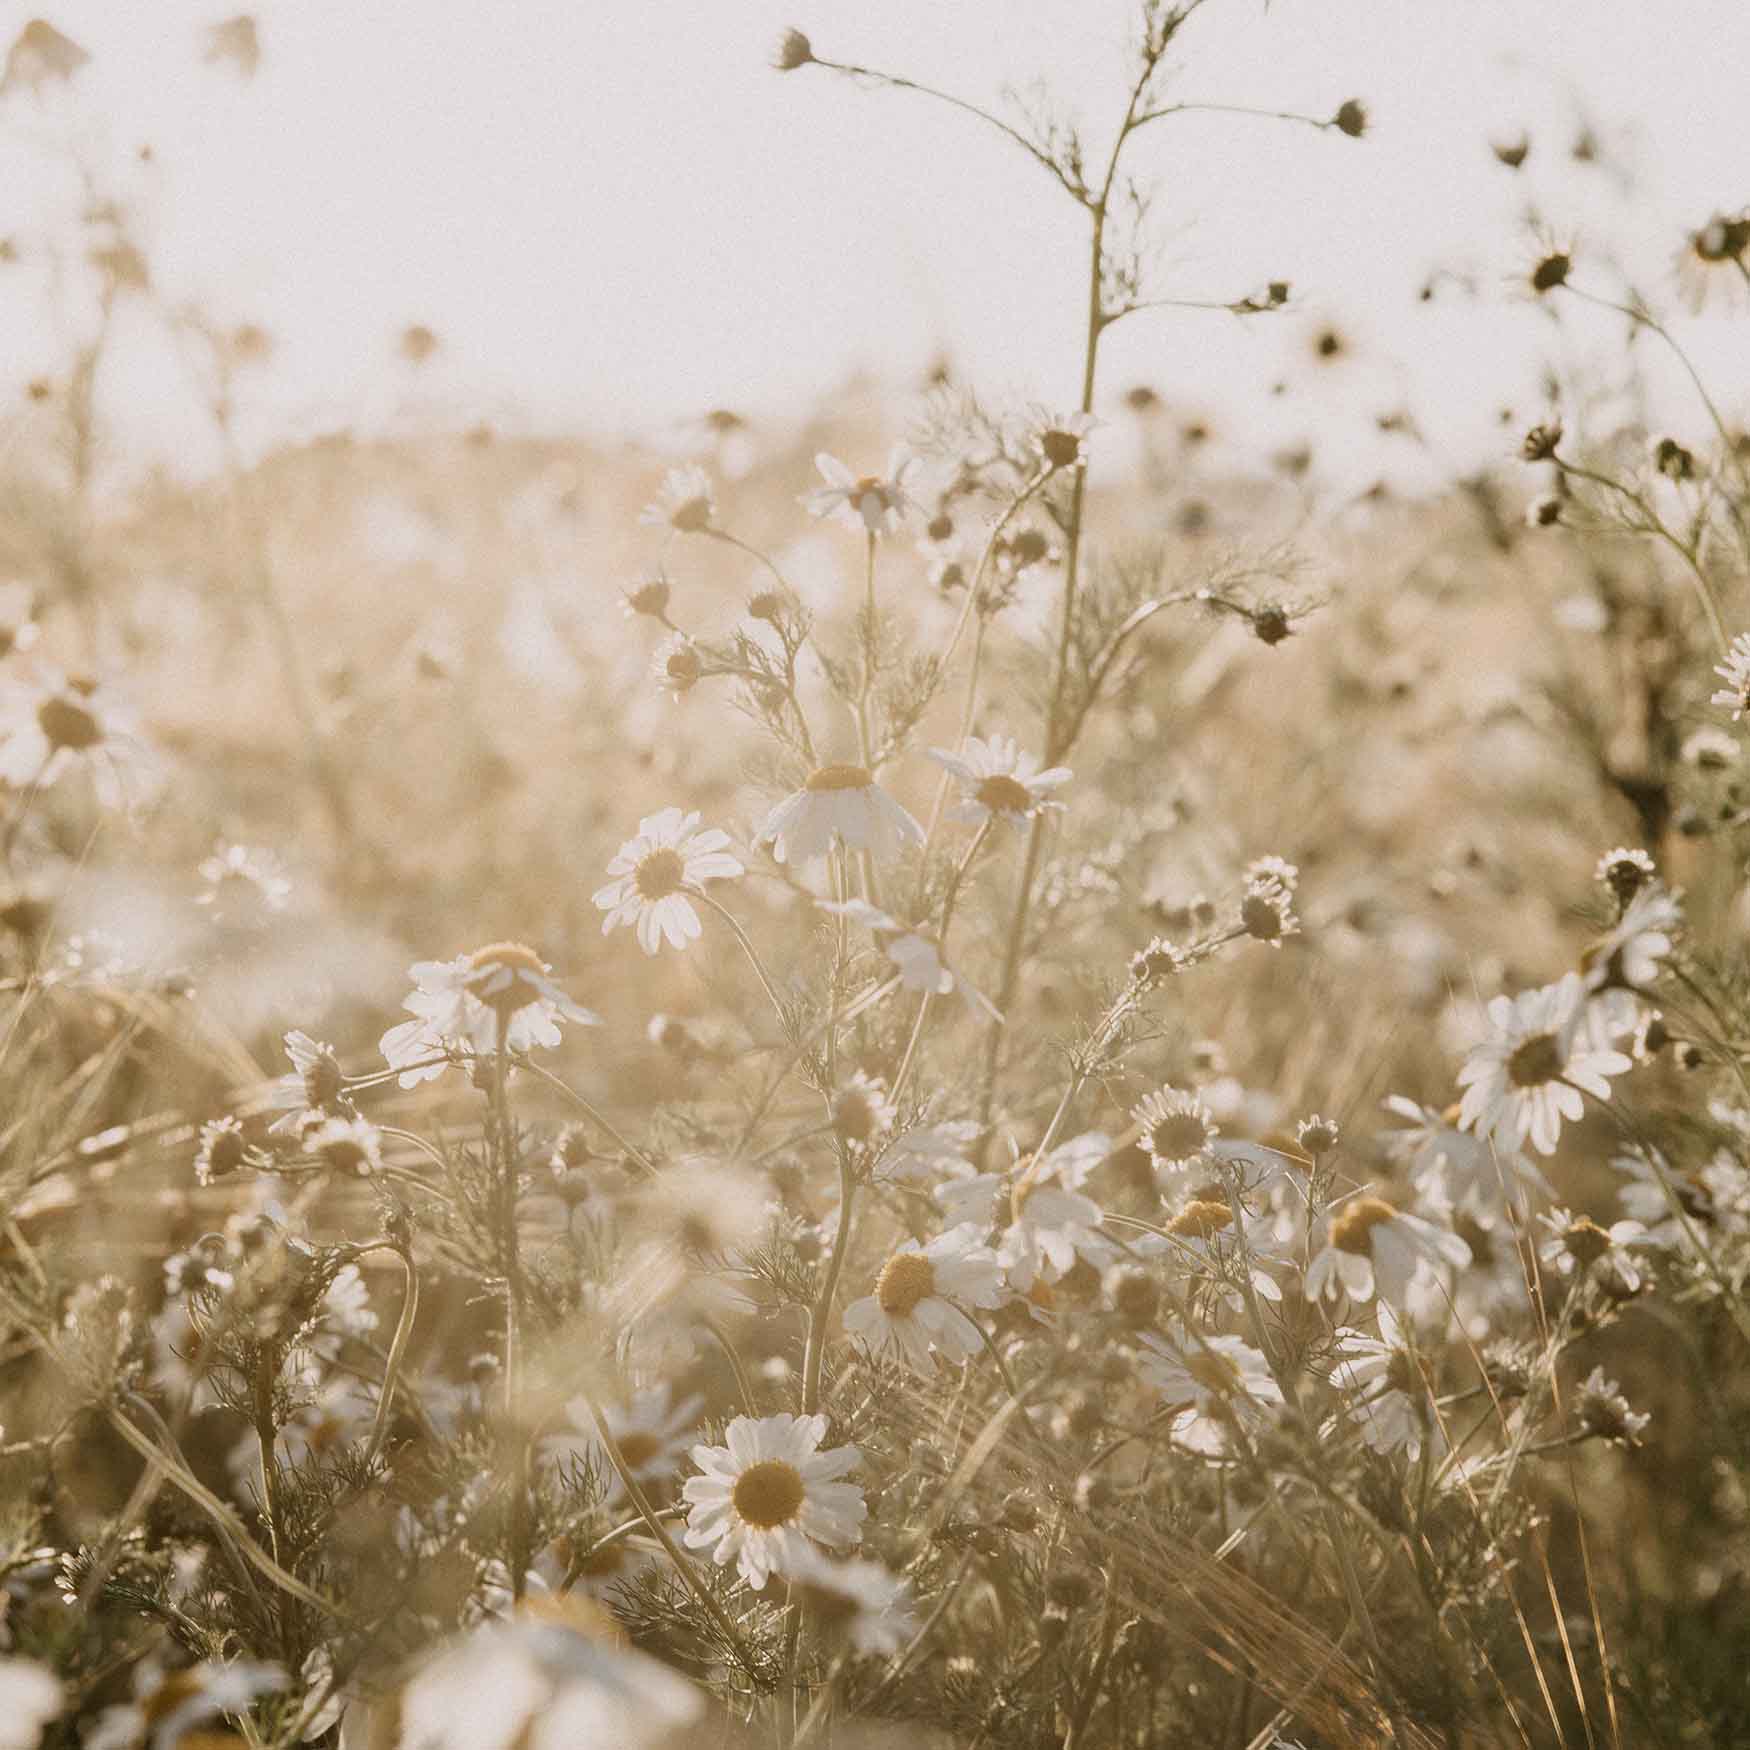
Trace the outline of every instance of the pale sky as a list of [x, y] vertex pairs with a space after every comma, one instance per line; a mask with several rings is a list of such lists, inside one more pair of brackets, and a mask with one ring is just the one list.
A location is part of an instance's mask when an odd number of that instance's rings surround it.
[[[432, 421], [656, 436], [712, 406], [781, 413], [824, 398], [856, 368], [909, 388], [938, 351], [995, 394], [1067, 403], [1078, 388], [1085, 221], [1058, 188], [977, 122], [913, 95], [859, 89], [816, 68], [779, 76], [767, 58], [784, 24], [806, 28], [820, 54], [903, 72], [987, 104], [1042, 74], [1100, 152], [1116, 105], [1130, 0], [669, 0], [262, 0], [260, 73], [202, 64], [203, 33], [231, 10], [204, 0], [35, 0], [94, 59], [66, 89], [0, 101], [0, 223], [23, 257], [0, 271], [0, 395], [62, 368], [90, 309], [53, 291], [45, 247], [79, 205], [75, 160], [136, 209], [162, 297], [272, 330], [280, 348], [244, 407], [250, 441]], [[1564, 339], [1507, 284], [1533, 257], [1528, 208], [1580, 247], [1577, 277], [1610, 290], [1609, 252], [1661, 295], [1684, 228], [1750, 201], [1750, 163], [1742, 123], [1750, 9], [1742, 0], [1462, 0], [1215, 0], [1184, 30], [1177, 96], [1328, 113], [1361, 97], [1375, 122], [1367, 140], [1226, 116], [1177, 116], [1143, 137], [1133, 162], [1161, 179], [1159, 294], [1229, 298], [1286, 277], [1296, 308], [1246, 324], [1222, 314], [1145, 314], [1114, 331], [1102, 383], [1109, 398], [1141, 379], [1261, 449], [1311, 430], [1362, 445], [1374, 413], [1407, 401], [1455, 458], [1501, 446], [1492, 415], [1504, 399], [1528, 408], [1541, 363], [1617, 337], [1603, 316]], [[197, 468], [208, 454], [186, 380], [156, 318], [136, 308], [124, 324], [107, 402], [127, 455]], [[1702, 325], [1695, 340], [1733, 411], [1750, 415], [1750, 323]], [[1332, 319], [1360, 345], [1353, 361], [1312, 381], [1309, 336]], [[417, 319], [445, 342], [416, 380], [392, 358], [395, 335]], [[1483, 295], [1415, 299], [1431, 268], [1470, 272]], [[1533, 151], [1517, 176], [1495, 163], [1487, 142], [1527, 130]], [[1568, 148], [1590, 122], [1613, 165], [1575, 167]], [[1317, 403], [1267, 393], [1283, 377], [1316, 387]], [[0, 44], [33, 14], [0, 3]]]

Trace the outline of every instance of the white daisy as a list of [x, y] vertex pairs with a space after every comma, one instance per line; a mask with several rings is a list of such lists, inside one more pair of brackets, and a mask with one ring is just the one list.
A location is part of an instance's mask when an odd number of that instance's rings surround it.
[[320, 1119], [303, 1130], [299, 1141], [303, 1152], [318, 1159], [331, 1170], [368, 1178], [382, 1168], [381, 1136], [376, 1126], [361, 1117], [330, 1117]]
[[462, 1055], [484, 1056], [496, 1052], [502, 1030], [506, 1049], [514, 1054], [561, 1043], [560, 1019], [586, 1025], [599, 1025], [599, 1017], [575, 1003], [551, 978], [551, 968], [525, 945], [500, 941], [448, 962], [419, 962], [410, 969], [416, 987], [402, 1005], [416, 1018], [389, 1029], [379, 1044], [389, 1067], [402, 1069], [398, 1084], [406, 1089], [442, 1074], [446, 1064], [424, 1060]]
[[953, 819], [979, 827], [995, 817], [1010, 825], [1061, 805], [1050, 793], [1071, 779], [1071, 770], [1060, 766], [1040, 771], [1038, 758], [1022, 751], [1014, 739], [996, 735], [986, 739], [969, 736], [960, 754], [936, 747], [927, 750], [928, 756], [947, 769], [961, 784], [961, 799], [953, 811]]
[[1583, 1275], [1593, 1271], [1613, 1276], [1629, 1294], [1639, 1290], [1643, 1279], [1638, 1263], [1626, 1248], [1648, 1243], [1650, 1236], [1644, 1223], [1625, 1217], [1606, 1228], [1559, 1205], [1537, 1217], [1549, 1236], [1538, 1247], [1541, 1261], [1562, 1276]]
[[825, 484], [803, 495], [800, 501], [813, 517], [835, 516], [850, 527], [875, 535], [895, 533], [905, 518], [919, 509], [906, 489], [906, 477], [917, 464], [901, 446], [889, 453], [886, 476], [857, 476], [834, 456], [822, 451], [814, 460]]
[[245, 1715], [260, 1696], [286, 1688], [286, 1676], [277, 1665], [239, 1661], [229, 1663], [205, 1662], [170, 1673], [150, 1660], [136, 1667], [134, 1678], [135, 1702], [106, 1707], [82, 1741], [85, 1750], [133, 1750], [144, 1745], [169, 1750], [195, 1735], [191, 1729], [230, 1715]]
[[696, 685], [704, 675], [704, 657], [698, 645], [684, 633], [676, 631], [663, 641], [652, 659], [651, 676], [677, 700]]
[[1000, 1022], [1002, 1017], [992, 1002], [955, 971], [941, 956], [939, 938], [920, 928], [904, 925], [863, 899], [841, 902], [821, 902], [821, 910], [846, 916], [883, 938], [882, 948], [898, 972], [901, 986], [915, 992], [939, 995], [958, 994], [974, 1016]]
[[47, 1668], [30, 1660], [19, 1658], [0, 1658], [0, 1750], [34, 1750], [44, 1729], [61, 1712], [64, 1698], [61, 1683]]
[[688, 894], [699, 891], [706, 881], [738, 877], [745, 872], [742, 863], [727, 851], [729, 836], [719, 829], [699, 830], [700, 814], [671, 807], [640, 820], [638, 837], [624, 843], [607, 869], [617, 879], [595, 892], [594, 903], [608, 914], [602, 927], [604, 936], [620, 925], [635, 925], [641, 947], [651, 956], [657, 953], [664, 939], [680, 950], [703, 933], [699, 916]]
[[1300, 925], [1293, 908], [1294, 889], [1273, 873], [1249, 878], [1240, 903], [1240, 927], [1250, 936], [1278, 949], [1285, 938], [1299, 933]]
[[1043, 1276], [1048, 1282], [1060, 1279], [1082, 1259], [1101, 1270], [1119, 1257], [1117, 1248], [1098, 1229], [1104, 1215], [1098, 1204], [1078, 1189], [1112, 1149], [1110, 1137], [1091, 1133], [1062, 1145], [1020, 1175], [984, 1173], [948, 1181], [936, 1188], [935, 1199], [951, 1223], [973, 1222], [998, 1232], [996, 1254], [1010, 1287], [1024, 1294]]
[[976, 1120], [949, 1120], [910, 1130], [889, 1142], [873, 1166], [874, 1178], [893, 1181], [936, 1181], [946, 1177], [968, 1175], [972, 1169], [965, 1158], [981, 1129]]
[[1602, 1366], [1594, 1368], [1580, 1386], [1574, 1405], [1575, 1415], [1584, 1431], [1605, 1439], [1628, 1445], [1639, 1445], [1639, 1437], [1650, 1422], [1650, 1413], [1633, 1411], [1615, 1381], [1604, 1375]]
[[1468, 1131], [1460, 1130], [1438, 1112], [1396, 1094], [1383, 1101], [1384, 1108], [1409, 1122], [1384, 1133], [1381, 1140], [1388, 1154], [1405, 1165], [1409, 1179], [1420, 1198], [1446, 1199], [1457, 1209], [1478, 1218], [1490, 1218], [1509, 1208], [1523, 1217], [1532, 1192], [1548, 1197], [1553, 1191], [1542, 1171], [1523, 1152]]
[[1090, 413], [1078, 412], [1067, 415], [1055, 415], [1046, 410], [1035, 409], [1024, 436], [1026, 444], [1054, 470], [1081, 468], [1087, 463], [1086, 438], [1103, 423]]
[[[1641, 888], [1657, 879], [1657, 867], [1651, 855], [1643, 849], [1618, 846], [1603, 854], [1594, 868], [1594, 879], [1613, 893], [1625, 906]], [[1727, 738], [1728, 745], [1736, 752], [1736, 743]]]
[[140, 735], [137, 714], [102, 683], [88, 677], [68, 675], [45, 669], [32, 683], [12, 683], [0, 691], [0, 780], [17, 790], [49, 788], [72, 768], [88, 770], [99, 802], [108, 809], [142, 801], [155, 785], [159, 775], [156, 756]]
[[703, 1474], [686, 1480], [681, 1493], [691, 1505], [684, 1541], [689, 1548], [710, 1548], [719, 1567], [736, 1561], [742, 1579], [757, 1591], [774, 1572], [785, 1572], [810, 1539], [839, 1548], [857, 1544], [867, 1511], [860, 1486], [838, 1480], [860, 1463], [861, 1453], [852, 1445], [819, 1452], [828, 1425], [823, 1414], [797, 1418], [787, 1413], [756, 1419], [740, 1415], [728, 1424], [725, 1447], [695, 1446], [691, 1455]]
[[1233, 1209], [1223, 1186], [1211, 1185], [1193, 1189], [1189, 1199], [1163, 1226], [1170, 1242], [1149, 1234], [1131, 1242], [1133, 1251], [1145, 1256], [1158, 1252], [1191, 1267], [1225, 1304], [1241, 1300], [1245, 1279], [1262, 1299], [1278, 1303], [1283, 1296], [1279, 1284], [1264, 1266], [1266, 1261], [1284, 1264], [1288, 1260], [1279, 1253], [1274, 1215], [1245, 1215], [1243, 1231], [1244, 1252], [1233, 1234]]
[[1655, 982], [1662, 969], [1662, 961], [1672, 952], [1674, 936], [1684, 922], [1677, 898], [1655, 881], [1643, 885], [1628, 902], [1618, 922], [1587, 949], [1581, 963], [1585, 986], [1590, 992], [1608, 988], [1643, 990]]
[[896, 1352], [920, 1373], [932, 1371], [932, 1349], [954, 1362], [975, 1356], [983, 1345], [978, 1326], [965, 1314], [964, 1306], [990, 1309], [1002, 1300], [1001, 1271], [994, 1251], [979, 1242], [979, 1228], [963, 1223], [924, 1245], [909, 1241], [892, 1254], [879, 1272], [873, 1293], [848, 1305], [843, 1315], [845, 1329], [879, 1351]]
[[1713, 693], [1710, 701], [1714, 706], [1730, 707], [1733, 722], [1737, 722], [1750, 707], [1750, 633], [1741, 633], [1732, 640], [1725, 663], [1716, 665], [1714, 672], [1727, 682], [1727, 686]]
[[641, 524], [665, 526], [678, 533], [695, 534], [710, 532], [714, 524], [716, 509], [711, 481], [704, 469], [696, 464], [689, 464], [669, 470], [665, 475], [655, 499], [640, 512], [639, 520]]
[[294, 888], [278, 857], [269, 850], [236, 843], [221, 843], [212, 855], [197, 865], [203, 888], [194, 901], [223, 921], [253, 921], [262, 914], [284, 911]]
[[1171, 1406], [1184, 1406], [1172, 1425], [1175, 1440], [1191, 1450], [1214, 1456], [1226, 1450], [1231, 1419], [1253, 1427], [1263, 1418], [1263, 1405], [1282, 1404], [1283, 1396], [1262, 1353], [1235, 1335], [1190, 1336], [1181, 1331], [1165, 1339], [1150, 1332], [1141, 1334], [1140, 1376]]
[[[704, 1400], [695, 1394], [676, 1401], [667, 1381], [632, 1393], [628, 1404], [604, 1403], [601, 1413], [630, 1475], [641, 1485], [659, 1482], [675, 1474], [700, 1418]], [[624, 1485], [604, 1449], [586, 1399], [576, 1398], [567, 1403], [565, 1411], [577, 1432], [549, 1436], [541, 1442], [543, 1455], [555, 1464], [586, 1457], [609, 1479], [608, 1500], [613, 1501], [624, 1495]]]
[[1445, 1449], [1426, 1372], [1391, 1306], [1382, 1300], [1378, 1307], [1378, 1336], [1347, 1328], [1338, 1332], [1336, 1346], [1340, 1359], [1332, 1369], [1331, 1382], [1350, 1399], [1344, 1412], [1359, 1428], [1366, 1445], [1385, 1455], [1401, 1449], [1412, 1463], [1420, 1459], [1425, 1442], [1438, 1454]]
[[1305, 1275], [1304, 1292], [1309, 1300], [1346, 1293], [1355, 1300], [1369, 1300], [1376, 1293], [1396, 1306], [1403, 1306], [1417, 1273], [1443, 1265], [1462, 1270], [1471, 1260], [1470, 1248], [1461, 1237], [1417, 1216], [1405, 1214], [1379, 1197], [1361, 1196], [1341, 1206], [1328, 1223], [1327, 1244], [1313, 1260]]
[[847, 1644], [852, 1651], [863, 1656], [893, 1656], [909, 1643], [918, 1628], [908, 1583], [878, 1562], [854, 1559], [836, 1561], [805, 1545], [797, 1554], [787, 1574], [813, 1625], [827, 1638]]
[[275, 1080], [269, 1095], [272, 1106], [284, 1114], [269, 1127], [271, 1133], [294, 1133], [301, 1128], [306, 1115], [342, 1115], [347, 1108], [344, 1098], [345, 1079], [333, 1047], [317, 1041], [298, 1029], [284, 1035], [283, 1046], [294, 1067], [290, 1073]]
[[1199, 1158], [1219, 1134], [1219, 1127], [1201, 1099], [1196, 1095], [1166, 1085], [1145, 1097], [1130, 1114], [1140, 1133], [1138, 1139], [1158, 1171], [1188, 1167]]
[[1457, 1079], [1465, 1087], [1458, 1124], [1513, 1148], [1528, 1141], [1543, 1155], [1554, 1152], [1563, 1119], [1578, 1120], [1584, 1111], [1583, 1092], [1604, 1101], [1609, 1095], [1608, 1077], [1631, 1069], [1631, 1060], [1616, 1050], [1597, 1044], [1583, 1025], [1585, 993], [1579, 974], [1570, 972], [1556, 983], [1512, 997], [1497, 995], [1486, 1008], [1492, 1034], [1473, 1048]]
[[779, 802], [768, 815], [755, 843], [771, 842], [775, 858], [781, 863], [801, 863], [826, 854], [837, 841], [850, 850], [868, 850], [880, 861], [892, 859], [907, 844], [922, 845], [925, 836], [917, 821], [860, 766], [840, 764], [822, 767], [809, 774], [802, 788]]

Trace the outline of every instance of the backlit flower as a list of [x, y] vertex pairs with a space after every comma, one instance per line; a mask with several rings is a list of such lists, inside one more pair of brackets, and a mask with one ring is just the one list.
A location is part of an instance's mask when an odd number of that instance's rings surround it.
[[866, 1656], [892, 1656], [911, 1641], [918, 1627], [908, 1583], [878, 1562], [856, 1559], [834, 1560], [806, 1545], [794, 1556], [787, 1575], [793, 1587], [792, 1596], [802, 1604], [813, 1627], [826, 1639], [847, 1644], [852, 1652]]
[[932, 1349], [954, 1362], [975, 1356], [983, 1344], [978, 1327], [966, 1314], [963, 1307], [993, 1308], [1001, 1300], [1001, 1270], [994, 1252], [979, 1242], [979, 1229], [969, 1224], [949, 1230], [925, 1246], [909, 1241], [890, 1256], [877, 1276], [872, 1294], [850, 1304], [843, 1314], [845, 1329], [877, 1350], [893, 1351], [922, 1373], [932, 1370]]
[[689, 893], [698, 893], [706, 881], [733, 878], [745, 873], [743, 864], [727, 851], [729, 836], [719, 829], [699, 830], [700, 814], [670, 807], [640, 821], [638, 836], [623, 844], [607, 870], [616, 879], [594, 893], [594, 904], [608, 913], [603, 925], [603, 935], [622, 925], [634, 925], [644, 953], [654, 956], [664, 940], [681, 950], [702, 934], [702, 925]]
[[961, 794], [952, 818], [979, 827], [994, 818], [1009, 824], [1031, 818], [1046, 809], [1063, 807], [1050, 794], [1073, 777], [1070, 769], [1061, 766], [1040, 771], [1038, 758], [1022, 751], [1014, 739], [998, 735], [987, 740], [969, 736], [959, 754], [940, 748], [928, 749], [929, 757], [946, 768], [960, 782]]
[[893, 858], [906, 844], [923, 844], [923, 830], [909, 812], [876, 783], [869, 771], [861, 766], [842, 764], [822, 767], [810, 773], [801, 788], [777, 804], [768, 815], [756, 843], [771, 843], [774, 857], [781, 863], [802, 863], [827, 854], [836, 842], [851, 851], [868, 850], [879, 862]]
[[1716, 706], [1730, 709], [1733, 722], [1737, 722], [1750, 707], [1750, 633], [1741, 633], [1733, 639], [1725, 662], [1715, 666], [1714, 672], [1726, 682], [1726, 686], [1712, 694], [1710, 702]]
[[703, 469], [694, 463], [669, 470], [664, 477], [656, 497], [640, 514], [639, 520], [642, 524], [665, 526], [678, 533], [693, 534], [708, 532], [713, 526], [716, 508], [710, 478]]
[[1413, 1279], [1424, 1270], [1442, 1265], [1461, 1270], [1471, 1261], [1471, 1250], [1461, 1237], [1422, 1218], [1401, 1212], [1379, 1197], [1361, 1196], [1344, 1203], [1328, 1221], [1327, 1243], [1306, 1271], [1304, 1290], [1308, 1300], [1345, 1293], [1354, 1300], [1371, 1300], [1376, 1292], [1396, 1307], [1405, 1305]]
[[836, 516], [839, 521], [874, 536], [895, 533], [905, 518], [920, 508], [907, 492], [906, 479], [917, 463], [901, 446], [890, 452], [886, 474], [857, 476], [833, 455], [823, 452], [816, 455], [816, 467], [825, 483], [803, 495], [800, 501], [813, 517]]

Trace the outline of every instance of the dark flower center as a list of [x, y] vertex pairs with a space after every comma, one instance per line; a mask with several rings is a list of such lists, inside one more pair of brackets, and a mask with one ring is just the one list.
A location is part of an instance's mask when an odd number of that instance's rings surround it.
[[1563, 1055], [1556, 1034], [1546, 1032], [1531, 1037], [1521, 1042], [1507, 1059], [1506, 1068], [1508, 1079], [1515, 1088], [1529, 1088], [1545, 1085], [1560, 1078], [1564, 1068]]
[[664, 847], [651, 852], [638, 863], [634, 873], [634, 883], [639, 897], [651, 901], [660, 900], [678, 891], [684, 882], [685, 866], [682, 857], [672, 848]]
[[805, 1497], [804, 1485], [798, 1470], [783, 1460], [765, 1460], [752, 1465], [737, 1478], [732, 1491], [732, 1505], [741, 1519], [754, 1529], [769, 1530], [788, 1524], [801, 1508]]

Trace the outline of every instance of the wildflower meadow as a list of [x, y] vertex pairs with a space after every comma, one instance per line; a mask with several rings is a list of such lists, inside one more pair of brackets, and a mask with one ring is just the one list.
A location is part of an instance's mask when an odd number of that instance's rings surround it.
[[[1368, 90], [1309, 91], [1305, 111], [1195, 94], [1200, 33], [1229, 0], [1143, 0], [1107, 11], [1125, 74], [1096, 114], [1030, 95], [865, 64], [852, 19], [746, 42], [772, 107], [825, 85], [896, 131], [940, 111], [1051, 215], [1078, 292], [1062, 313], [1081, 388], [935, 369], [927, 381], [830, 383], [788, 423], [715, 403], [669, 446], [520, 433], [504, 412], [250, 448], [239, 439], [276, 339], [162, 290], [140, 212], [88, 165], [74, 236], [7, 236], [0, 275], [50, 274], [72, 329], [0, 428], [0, 1750], [704, 1750], [1441, 1750], [1750, 1745], [1750, 345], [1750, 207], [1697, 205], [1648, 279], [1612, 254], [1600, 211], [1639, 216], [1633, 185], [1597, 196], [1584, 229], [1548, 192], [1517, 235], [1452, 239], [1473, 264], [1378, 298], [1468, 301], [1482, 336], [1523, 319], [1549, 339], [1540, 395], [1496, 411], [1481, 464], [1445, 457], [1441, 408], [1372, 396], [1367, 440], [1423, 469], [1419, 490], [1333, 485], [1328, 390], [1369, 321], [1288, 278], [1185, 284], [1160, 247], [1185, 182], [1221, 197], [1219, 155], [1175, 154], [1181, 117], [1283, 133], [1329, 177], [1393, 144]], [[111, 358], [143, 323], [175, 338], [219, 462], [112, 486]], [[1178, 398], [1169, 361], [1207, 322], [1289, 350], [1282, 391], [1308, 436], [1260, 458], [1226, 444], [1259, 410]], [[73, 12], [18, 22], [0, 79], [0, 130], [38, 128], [98, 73]], [[1553, 159], [1609, 191], [1611, 140], [1532, 113], [1474, 149], [1515, 190]], [[273, 43], [243, 15], [186, 44], [188, 60], [246, 83]], [[409, 384], [443, 360], [446, 336], [411, 317], [389, 350]], [[1162, 334], [1154, 378], [1114, 370], [1115, 334]]]

